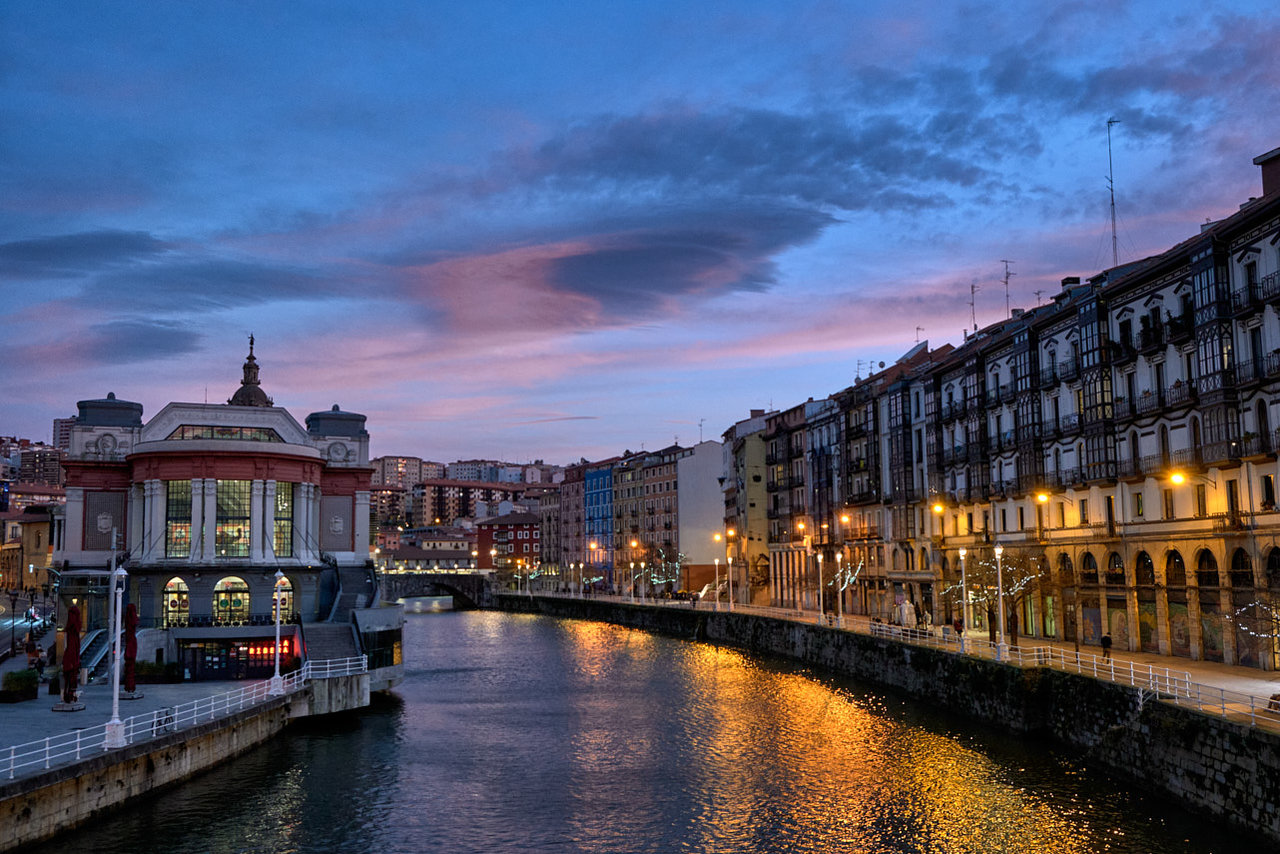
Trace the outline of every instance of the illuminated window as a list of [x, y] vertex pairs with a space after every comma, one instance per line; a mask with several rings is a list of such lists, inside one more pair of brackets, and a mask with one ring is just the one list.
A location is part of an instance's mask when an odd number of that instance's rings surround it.
[[249, 601], [249, 587], [243, 579], [232, 576], [219, 580], [214, 589], [213, 611], [215, 619], [224, 623], [248, 620], [250, 614]]
[[189, 618], [189, 588], [185, 581], [177, 576], [167, 582], [164, 591], [164, 619], [166, 627], [179, 626], [184, 626]]
[[215, 549], [217, 557], [247, 557], [249, 553], [250, 537], [250, 504], [251, 482], [244, 480], [217, 480]]
[[183, 558], [190, 557], [191, 539], [192, 491], [191, 480], [166, 482], [166, 531], [165, 554], [167, 558]]
[[276, 489], [273, 544], [276, 557], [293, 557], [292, 542], [293, 538], [294, 516], [294, 484], [287, 482], [277, 482]]

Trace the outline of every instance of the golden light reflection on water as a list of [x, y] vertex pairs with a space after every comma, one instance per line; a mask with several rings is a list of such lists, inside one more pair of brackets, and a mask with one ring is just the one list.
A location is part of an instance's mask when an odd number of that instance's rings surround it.
[[[786, 850], [799, 852], [923, 850], [948, 853], [1005, 851], [1066, 853], [1100, 851], [1093, 833], [1082, 829], [1079, 816], [1059, 815], [1060, 806], [1036, 795], [994, 759], [953, 737], [900, 722], [875, 698], [852, 694], [785, 668], [772, 669], [737, 652], [703, 644], [671, 644], [642, 633], [599, 623], [566, 623], [575, 675], [584, 680], [601, 679], [625, 659], [627, 667], [660, 668], [689, 674], [687, 697], [666, 711], [674, 719], [634, 714], [623, 699], [595, 696], [577, 711], [584, 724], [573, 741], [575, 776], [584, 810], [608, 808], [615, 812], [617, 834], [576, 840], [586, 851], [609, 851], [643, 822], [627, 820], [632, 811], [611, 794], [608, 778], [644, 777], [660, 743], [672, 727], [688, 734], [681, 752], [687, 756], [689, 781], [681, 795], [702, 804], [685, 846], [696, 851], [774, 850], [766, 836], [787, 839]], [[591, 718], [602, 714], [614, 717], [610, 725], [591, 726]], [[660, 659], [656, 644], [677, 660]], [[599, 824], [583, 815], [581, 829]], [[616, 734], [620, 717], [625, 735]], [[886, 848], [895, 839], [904, 846]]]

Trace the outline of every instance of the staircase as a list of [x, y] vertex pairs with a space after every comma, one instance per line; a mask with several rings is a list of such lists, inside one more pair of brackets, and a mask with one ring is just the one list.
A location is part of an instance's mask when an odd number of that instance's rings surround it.
[[314, 623], [305, 625], [304, 633], [307, 659], [316, 661], [351, 658], [362, 654], [357, 645], [354, 627], [351, 623]]
[[338, 567], [338, 574], [341, 592], [328, 622], [346, 624], [350, 623], [352, 610], [371, 606], [375, 588], [372, 570], [363, 566], [356, 567]]

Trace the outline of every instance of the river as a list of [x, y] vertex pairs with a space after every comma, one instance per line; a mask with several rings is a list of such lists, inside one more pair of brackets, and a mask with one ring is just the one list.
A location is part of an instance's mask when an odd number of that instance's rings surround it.
[[689, 643], [604, 624], [475, 611], [409, 616], [405, 629], [406, 679], [392, 697], [359, 714], [305, 723], [260, 750], [36, 850], [41, 854], [167, 852], [528, 852], [940, 852], [1080, 852], [1226, 852], [1258, 849], [1256, 841], [1241, 839], [1170, 806], [1167, 800], [1092, 771], [1047, 743], [1010, 736], [873, 688], [701, 643]]

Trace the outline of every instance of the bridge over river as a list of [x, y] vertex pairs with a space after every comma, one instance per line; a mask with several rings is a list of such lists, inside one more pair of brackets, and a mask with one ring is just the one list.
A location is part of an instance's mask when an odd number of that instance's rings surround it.
[[382, 599], [392, 602], [414, 597], [452, 596], [455, 609], [474, 609], [491, 605], [491, 584], [487, 575], [479, 573], [424, 572], [379, 572], [378, 577]]

